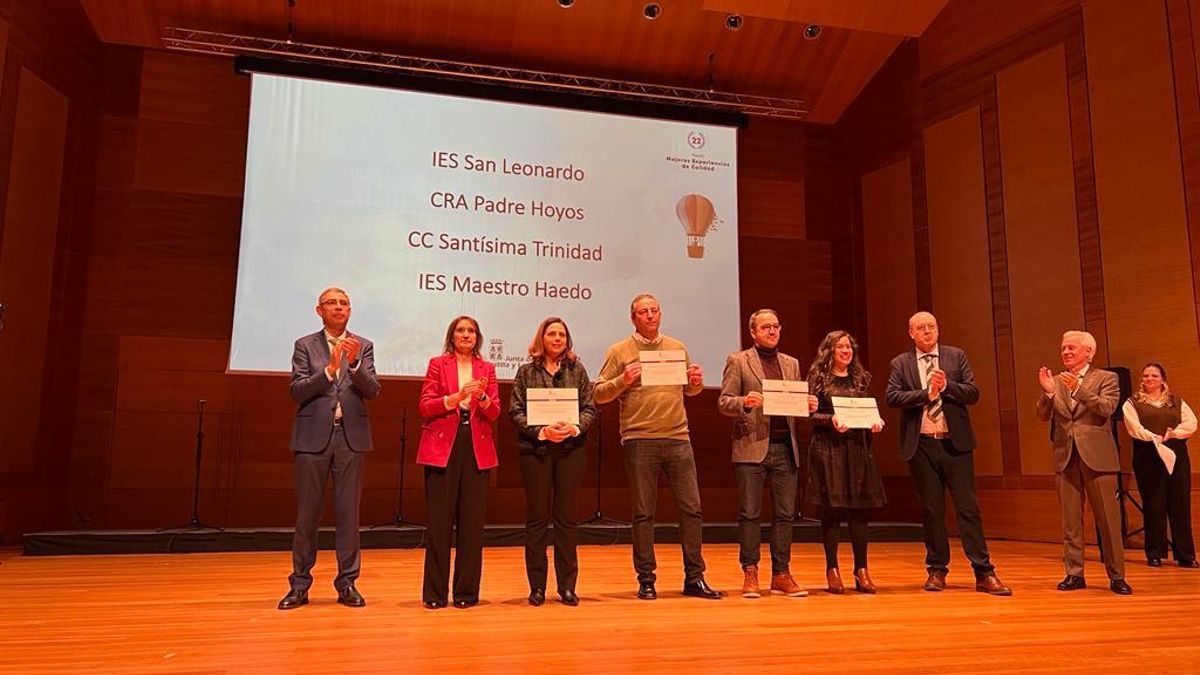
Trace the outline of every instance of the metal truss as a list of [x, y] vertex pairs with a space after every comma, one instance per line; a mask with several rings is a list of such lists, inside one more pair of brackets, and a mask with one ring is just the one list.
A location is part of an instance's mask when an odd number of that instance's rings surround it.
[[454, 81], [468, 82], [563, 93], [579, 94], [651, 103], [698, 106], [709, 109], [766, 117], [800, 120], [807, 116], [808, 111], [803, 100], [760, 96], [693, 88], [667, 86], [549, 72], [425, 58], [295, 42], [290, 40], [255, 37], [172, 27], [167, 27], [163, 39], [165, 48], [176, 51], [233, 56], [255, 56], [344, 66]]

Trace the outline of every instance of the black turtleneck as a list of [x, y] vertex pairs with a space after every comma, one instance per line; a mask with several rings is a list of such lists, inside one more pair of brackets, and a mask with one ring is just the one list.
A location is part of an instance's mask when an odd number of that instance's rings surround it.
[[[763, 372], [765, 379], [784, 379], [779, 361], [777, 348], [765, 348], [755, 343], [754, 347], [763, 365]], [[789, 442], [790, 436], [790, 430], [787, 418], [782, 416], [770, 416], [770, 441], [775, 442]]]

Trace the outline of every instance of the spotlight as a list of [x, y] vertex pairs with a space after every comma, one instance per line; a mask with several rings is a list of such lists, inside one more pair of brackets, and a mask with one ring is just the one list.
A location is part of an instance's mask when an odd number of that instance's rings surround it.
[[649, 20], [653, 20], [659, 17], [662, 12], [661, 6], [655, 2], [648, 2], [643, 9], [643, 16]]
[[557, 0], [558, 5], [563, 8], [571, 8], [574, 4], [575, 0]]
[[743, 24], [743, 17], [737, 14], [729, 14], [725, 20], [725, 27], [731, 31], [735, 31], [741, 28]]
[[803, 33], [804, 37], [809, 40], [815, 40], [822, 34], [822, 26], [815, 24], [810, 24], [805, 27]]

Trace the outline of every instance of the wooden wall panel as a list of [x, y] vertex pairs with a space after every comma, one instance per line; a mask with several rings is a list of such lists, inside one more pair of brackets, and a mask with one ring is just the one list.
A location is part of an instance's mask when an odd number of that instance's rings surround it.
[[1200, 326], [1200, 50], [1196, 49], [1200, 41], [1200, 0], [1168, 0], [1168, 5], [1175, 80], [1176, 101], [1179, 117], [1179, 124], [1192, 265], [1193, 285], [1196, 301], [1196, 318]]
[[875, 437], [875, 451], [882, 471], [887, 475], [907, 475], [907, 468], [900, 459], [898, 441], [899, 413], [883, 404], [882, 396], [887, 380], [889, 362], [896, 355], [913, 346], [907, 335], [907, 320], [917, 308], [913, 225], [911, 163], [905, 159], [862, 176], [862, 216], [866, 261], [867, 330], [872, 339], [866, 353], [860, 355], [873, 377], [872, 389], [880, 404], [880, 409], [889, 428]]
[[965, 349], [970, 359], [981, 395], [971, 414], [979, 445], [974, 457], [977, 476], [1004, 475], [1000, 430], [995, 329], [993, 318], [991, 279], [987, 273], [990, 263], [980, 112], [976, 106], [955, 116], [926, 128], [924, 136], [926, 188], [932, 282], [932, 308], [939, 320], [942, 341]]
[[985, 61], [989, 55], [990, 49], [1007, 40], [1024, 33], [1032, 26], [1055, 16], [1078, 8], [1082, 0], [1006, 0], [1002, 2], [980, 2], [976, 0], [951, 0], [920, 38], [921, 78], [927, 79], [967, 60]]
[[5, 386], [0, 389], [0, 424], [5, 428], [4, 451], [0, 453], [0, 473], [29, 473], [34, 467], [47, 353], [47, 334], [50, 324], [64, 156], [67, 134], [68, 99], [32, 72], [23, 68], [20, 74], [9, 178], [0, 253], [0, 297], [6, 306], [6, 328], [0, 335], [0, 353], [20, 356], [5, 366]]
[[1046, 424], [1037, 419], [1033, 405], [1041, 391], [1035, 376], [1039, 367], [1061, 367], [1057, 354], [1062, 331], [1083, 326], [1084, 317], [1068, 91], [1063, 47], [1056, 47], [996, 74], [1009, 277], [1013, 348], [1022, 472], [1026, 475], [1053, 474]]
[[783, 239], [804, 239], [806, 235], [805, 212], [805, 171], [804, 126], [794, 122], [755, 119], [738, 134], [738, 219], [739, 235]]
[[1148, 360], [1163, 360], [1175, 389], [1185, 394], [1200, 391], [1200, 337], [1193, 315], [1196, 304], [1181, 168], [1179, 138], [1165, 6], [1162, 2], [1128, 3], [1115, 0], [1095, 0], [1084, 5], [1090, 99], [1110, 363], [1129, 366], [1136, 371]]

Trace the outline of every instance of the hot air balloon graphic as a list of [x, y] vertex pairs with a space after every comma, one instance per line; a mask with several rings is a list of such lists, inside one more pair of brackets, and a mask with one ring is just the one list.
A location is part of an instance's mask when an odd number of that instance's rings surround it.
[[703, 258], [705, 249], [705, 237], [711, 228], [716, 217], [714, 206], [708, 198], [699, 194], [687, 194], [678, 201], [676, 207], [676, 213], [682, 225], [686, 235], [687, 253], [689, 258]]

